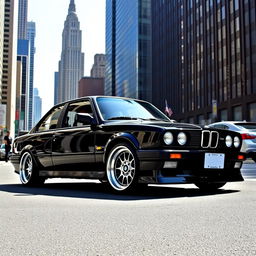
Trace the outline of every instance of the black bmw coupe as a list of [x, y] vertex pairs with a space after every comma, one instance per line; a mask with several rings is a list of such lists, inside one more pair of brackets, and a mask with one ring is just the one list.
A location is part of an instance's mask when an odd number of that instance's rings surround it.
[[49, 178], [61, 177], [66, 178], [81, 178], [98, 179], [106, 182], [115, 190], [120, 192], [136, 188], [140, 183], [149, 184], [178, 184], [193, 183], [201, 189], [214, 190], [224, 186], [226, 182], [243, 181], [240, 171], [244, 155], [240, 153], [241, 137], [238, 133], [225, 130], [220, 130], [189, 124], [173, 122], [149, 102], [127, 98], [100, 96], [93, 96], [70, 101], [54, 106], [28, 134], [16, 138], [13, 144], [13, 152], [11, 161], [20, 177], [22, 184], [27, 185], [39, 185]]

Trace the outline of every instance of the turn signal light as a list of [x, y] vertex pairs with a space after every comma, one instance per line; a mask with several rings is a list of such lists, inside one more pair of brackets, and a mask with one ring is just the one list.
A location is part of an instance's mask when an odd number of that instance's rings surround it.
[[181, 159], [182, 157], [182, 155], [180, 154], [170, 154], [170, 159]]
[[245, 159], [244, 155], [238, 155], [238, 160], [245, 160]]

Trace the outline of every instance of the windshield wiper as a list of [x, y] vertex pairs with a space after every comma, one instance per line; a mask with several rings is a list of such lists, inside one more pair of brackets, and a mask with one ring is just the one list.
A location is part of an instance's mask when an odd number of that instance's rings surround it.
[[136, 120], [139, 118], [133, 117], [119, 116], [121, 117], [112, 117], [106, 120]]

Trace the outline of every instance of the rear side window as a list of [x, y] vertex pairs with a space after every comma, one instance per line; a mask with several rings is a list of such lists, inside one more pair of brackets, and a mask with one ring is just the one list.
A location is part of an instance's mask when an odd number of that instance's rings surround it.
[[64, 106], [61, 106], [54, 109], [51, 112], [45, 119], [40, 122], [40, 126], [38, 127], [37, 131], [41, 132], [50, 130], [58, 128], [57, 127], [58, 120], [62, 111], [63, 107]]
[[91, 106], [89, 101], [84, 101], [80, 102], [77, 102], [73, 103], [68, 106], [67, 113], [64, 119], [63, 127], [73, 127], [82, 126], [85, 124], [81, 122], [80, 123], [78, 116], [79, 115], [84, 115], [88, 114], [92, 116], [93, 115]]
[[214, 125], [213, 127], [218, 129], [222, 129], [227, 130], [229, 129], [229, 127], [225, 125]]
[[236, 125], [243, 129], [254, 130], [256, 130], [256, 123], [236, 123]]

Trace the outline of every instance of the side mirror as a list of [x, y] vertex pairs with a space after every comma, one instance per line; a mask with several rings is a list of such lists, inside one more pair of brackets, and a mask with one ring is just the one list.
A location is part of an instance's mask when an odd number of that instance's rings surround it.
[[77, 126], [79, 126], [79, 124], [86, 125], [91, 125], [95, 124], [95, 120], [94, 120], [93, 116], [89, 115], [91, 114], [85, 113], [77, 113], [75, 119], [75, 123], [76, 121]]

